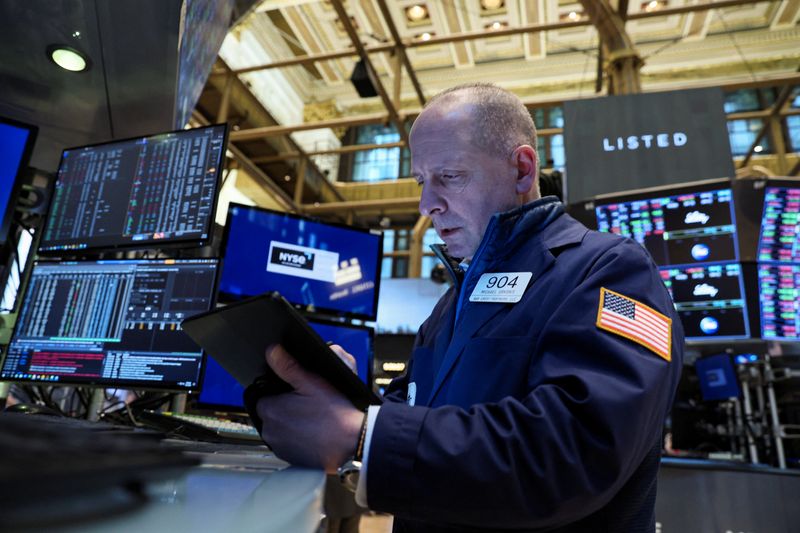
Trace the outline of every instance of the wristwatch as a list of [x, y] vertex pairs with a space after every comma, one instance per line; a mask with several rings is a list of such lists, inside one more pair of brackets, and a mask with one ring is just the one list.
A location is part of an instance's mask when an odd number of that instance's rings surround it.
[[367, 429], [368, 417], [367, 409], [365, 410], [359, 434], [359, 438], [354, 455], [349, 458], [346, 462], [337, 469], [338, 475], [343, 486], [349, 490], [355, 492], [359, 481], [360, 471], [362, 467], [362, 463], [365, 439]]
[[354, 457], [352, 457], [336, 470], [342, 484], [345, 488], [353, 492], [355, 492], [358, 485], [361, 467], [362, 467], [362, 462]]

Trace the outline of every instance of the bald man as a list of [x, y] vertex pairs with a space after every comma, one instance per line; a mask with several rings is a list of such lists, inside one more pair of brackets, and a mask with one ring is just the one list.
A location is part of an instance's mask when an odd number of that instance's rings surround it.
[[418, 333], [406, 374], [390, 384], [384, 405], [360, 412], [321, 379], [304, 372], [280, 346], [268, 351], [267, 362], [296, 391], [259, 401], [265, 437], [277, 454], [293, 463], [324, 468], [350, 479], [359, 471], [357, 499], [370, 508], [395, 514], [394, 531], [533, 531], [642, 532], [654, 530], [654, 509], [662, 427], [680, 375], [684, 337], [672, 303], [650, 256], [634, 241], [589, 230], [567, 215], [555, 197], [539, 198], [536, 131], [528, 110], [513, 94], [487, 83], [458, 86], [433, 97], [413, 125], [410, 136], [414, 175], [421, 189], [420, 212], [428, 216], [445, 244], [434, 249], [454, 280]]

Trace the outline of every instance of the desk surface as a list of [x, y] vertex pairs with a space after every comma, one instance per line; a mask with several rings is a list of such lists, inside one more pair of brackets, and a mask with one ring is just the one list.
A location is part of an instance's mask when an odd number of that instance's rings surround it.
[[[204, 463], [173, 479], [154, 483], [144, 488], [145, 498], [131, 505], [131, 492], [120, 490], [119, 495], [107, 494], [108, 502], [68, 500], [68, 508], [47, 510], [54, 517], [62, 517], [47, 526], [48, 531], [84, 533], [169, 531], [173, 533], [220, 532], [313, 532], [317, 530], [322, 514], [325, 475], [322, 471], [288, 466], [260, 447], [166, 441], [167, 445], [178, 447], [200, 458]], [[85, 510], [104, 508], [104, 516], [92, 516]], [[62, 518], [70, 514], [79, 515], [75, 520]], [[119, 511], [110, 512], [117, 500]]]

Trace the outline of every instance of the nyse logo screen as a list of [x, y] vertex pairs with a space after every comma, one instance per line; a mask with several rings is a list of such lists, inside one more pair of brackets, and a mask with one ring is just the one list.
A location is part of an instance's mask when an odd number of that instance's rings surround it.
[[299, 252], [277, 246], [273, 246], [271, 256], [271, 263], [273, 264], [310, 270], [314, 271], [314, 260], [315, 254], [310, 252]]

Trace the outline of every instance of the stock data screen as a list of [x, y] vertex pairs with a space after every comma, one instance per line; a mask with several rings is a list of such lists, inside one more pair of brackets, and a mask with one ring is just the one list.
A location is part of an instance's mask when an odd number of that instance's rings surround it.
[[226, 125], [207, 127], [65, 150], [60, 163], [48, 220], [39, 250], [47, 252], [120, 247], [151, 247], [172, 242], [203, 241], [209, 237], [216, 201], [219, 177], [225, 154]]
[[686, 265], [738, 260], [732, 193], [730, 188], [712, 191], [699, 192], [629, 201], [595, 206], [599, 231], [610, 232], [633, 238], [646, 248], [658, 265]]
[[685, 331], [686, 338], [690, 340], [749, 338], [749, 326], [745, 301], [741, 268], [738, 263], [724, 264], [666, 268], [660, 269], [662, 279], [671, 295]]
[[203, 353], [179, 327], [183, 319], [211, 308], [218, 260], [210, 259], [187, 260], [126, 260], [52, 263], [38, 263], [34, 267], [13, 335], [0, 370], [0, 377], [8, 380], [100, 385], [118, 387], [139, 387], [170, 390], [190, 390], [198, 387]]
[[[373, 352], [373, 332], [371, 328], [326, 322], [309, 319], [309, 324], [320, 336], [325, 341], [340, 345], [356, 359], [357, 372], [362, 381], [369, 385], [371, 378], [371, 368]], [[200, 403], [212, 406], [219, 406], [230, 407], [240, 410], [244, 410], [243, 397], [244, 388], [211, 357], [208, 357], [201, 392], [199, 396]]]
[[219, 288], [220, 300], [233, 301], [271, 291], [278, 291], [291, 303], [321, 311], [333, 312], [370, 320], [375, 319], [382, 250], [382, 234], [375, 232], [314, 221], [303, 217], [245, 206], [231, 205], [227, 217], [223, 268]]
[[767, 187], [765, 191], [764, 206], [758, 250], [758, 261], [793, 262], [800, 263], [800, 188]]
[[760, 297], [762, 338], [770, 340], [800, 340], [800, 264], [759, 263], [758, 268], [759, 290]]

